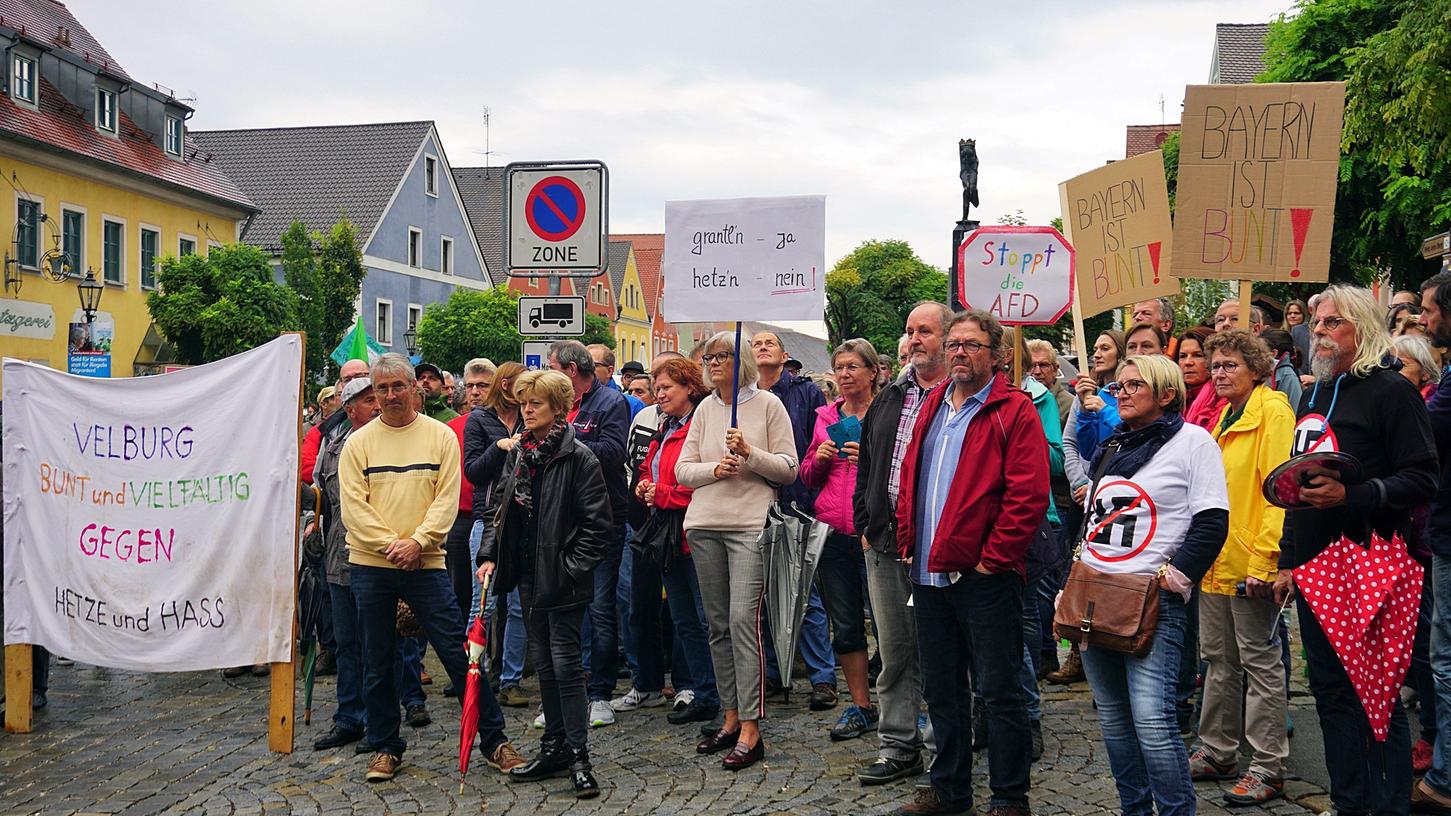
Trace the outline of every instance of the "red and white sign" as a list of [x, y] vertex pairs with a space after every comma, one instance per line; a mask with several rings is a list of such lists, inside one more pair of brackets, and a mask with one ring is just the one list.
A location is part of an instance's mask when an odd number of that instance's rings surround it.
[[1007, 325], [1043, 325], [1055, 323], [1069, 310], [1072, 302], [1075, 254], [1067, 239], [1054, 228], [1046, 226], [991, 226], [978, 228], [959, 247], [958, 268], [958, 289], [960, 305], [965, 308], [986, 310]]

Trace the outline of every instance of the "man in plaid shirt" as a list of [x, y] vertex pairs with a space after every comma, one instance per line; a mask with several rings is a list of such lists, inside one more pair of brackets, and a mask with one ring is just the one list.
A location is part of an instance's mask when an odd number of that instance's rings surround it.
[[906, 326], [908, 364], [897, 379], [878, 392], [863, 422], [856, 487], [853, 499], [855, 528], [861, 533], [882, 668], [876, 685], [881, 715], [879, 726], [879, 758], [857, 773], [863, 785], [883, 784], [923, 773], [923, 735], [917, 724], [922, 700], [914, 617], [906, 605], [912, 591], [906, 568], [899, 558], [895, 522], [901, 465], [920, 406], [931, 389], [946, 378], [948, 371], [943, 344], [953, 313], [945, 304], [924, 300], [911, 309]]

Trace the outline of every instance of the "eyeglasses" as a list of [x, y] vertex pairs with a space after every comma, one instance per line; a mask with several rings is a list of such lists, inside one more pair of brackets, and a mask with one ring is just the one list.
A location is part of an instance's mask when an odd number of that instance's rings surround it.
[[1055, 364], [1047, 362], [1034, 362], [1029, 367], [1031, 371], [1044, 370], [1051, 370], [1055, 368]]
[[733, 358], [733, 352], [719, 352], [721, 353], [705, 354], [702, 358], [703, 362], [708, 365], [718, 362], [725, 362]]
[[866, 367], [862, 365], [854, 363], [849, 363], [847, 364], [838, 365], [833, 367], [833, 371], [838, 374], [843, 373], [847, 373], [854, 374], [859, 371], [864, 370]]
[[1110, 394], [1117, 396], [1121, 394], [1125, 396], [1133, 396], [1148, 383], [1140, 379], [1131, 379], [1110, 383], [1106, 387]]
[[989, 346], [975, 341], [948, 341], [944, 343], [944, 349], [949, 353], [955, 353], [966, 350], [969, 354], [975, 354], [985, 349], [989, 348]]
[[375, 392], [383, 394], [402, 393], [415, 390], [415, 386], [407, 383], [399, 383], [393, 384], [387, 383], [377, 384], [375, 383], [373, 387]]
[[490, 384], [486, 382], [476, 382], [472, 383], [465, 383], [464, 386], [466, 390], [481, 389], [487, 389]]
[[1349, 320], [1340, 316], [1328, 316], [1328, 317], [1311, 320], [1310, 325], [1312, 330], [1322, 327], [1327, 331], [1335, 331]]
[[1211, 372], [1217, 373], [1223, 371], [1224, 373], [1232, 375], [1242, 367], [1238, 362], [1222, 361], [1212, 363], [1210, 367]]

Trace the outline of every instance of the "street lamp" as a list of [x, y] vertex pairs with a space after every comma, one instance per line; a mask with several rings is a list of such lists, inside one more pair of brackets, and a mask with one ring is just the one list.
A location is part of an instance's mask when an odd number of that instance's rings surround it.
[[416, 332], [414, 328], [410, 326], [405, 332], [403, 336], [408, 355], [411, 357], [417, 354], [416, 337]]
[[90, 325], [99, 309], [99, 305], [104, 289], [103, 285], [96, 280], [93, 270], [88, 268], [85, 277], [78, 285], [78, 291], [81, 307], [85, 315], [86, 323]]

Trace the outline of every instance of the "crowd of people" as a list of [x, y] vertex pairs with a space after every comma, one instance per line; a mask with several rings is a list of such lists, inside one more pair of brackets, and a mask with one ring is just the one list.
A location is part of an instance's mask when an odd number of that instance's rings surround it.
[[[925, 775], [899, 814], [961, 814], [973, 808], [973, 753], [986, 750], [991, 814], [1030, 813], [1030, 768], [1044, 751], [1039, 683], [1088, 683], [1124, 814], [1193, 814], [1200, 780], [1232, 780], [1228, 804], [1259, 805], [1283, 796], [1292, 721], [1288, 707], [1291, 637], [1302, 643], [1337, 814], [1451, 813], [1451, 450], [1451, 385], [1439, 349], [1451, 344], [1451, 273], [1440, 273], [1384, 309], [1366, 289], [1337, 285], [1286, 307], [1283, 325], [1270, 325], [1257, 305], [1242, 328], [1240, 303], [1227, 301], [1201, 323], [1179, 330], [1167, 298], [1134, 304], [1129, 329], [1097, 335], [1071, 378], [1051, 343], [1019, 340], [992, 315], [925, 301], [910, 310], [895, 358], [856, 338], [839, 344], [821, 381], [799, 375], [776, 334], [710, 336], [688, 356], [669, 351], [617, 371], [611, 350], [567, 340], [550, 345], [547, 371], [472, 359], [458, 384], [436, 366], [393, 355], [345, 364], [304, 441], [304, 474], [325, 496], [321, 525], [331, 610], [323, 639], [338, 674], [334, 728], [315, 747], [369, 753], [368, 781], [393, 779], [406, 747], [399, 724], [424, 725], [422, 650], [431, 644], [457, 697], [465, 687], [464, 630], [482, 606], [497, 645], [478, 714], [479, 747], [488, 764], [517, 782], [567, 775], [580, 798], [599, 794], [587, 742], [624, 713], [661, 709], [668, 725], [702, 723], [694, 748], [738, 772], [766, 757], [768, 703], [787, 689], [764, 605], [767, 525], [789, 513], [827, 532], [798, 638], [814, 712], [841, 708], [826, 730], [833, 741], [876, 736], [876, 755], [856, 772], [861, 785], [882, 785]], [[1343, 537], [1365, 546], [1372, 534], [1404, 544], [1427, 568], [1413, 666], [1405, 681], [1420, 701], [1417, 740], [1396, 695], [1387, 738], [1378, 742], [1345, 667], [1291, 572]], [[1060, 654], [1054, 605], [1074, 561], [1115, 576], [1156, 576], [1158, 617], [1150, 648], [1141, 656], [1094, 644]], [[1337, 451], [1359, 460], [1358, 481], [1323, 470], [1301, 486], [1307, 509], [1281, 510], [1261, 490], [1271, 470], [1307, 451]], [[501, 707], [535, 705], [519, 684], [530, 663], [538, 678], [538, 746], [527, 761], [508, 737]], [[423, 636], [399, 636], [401, 601]]]

